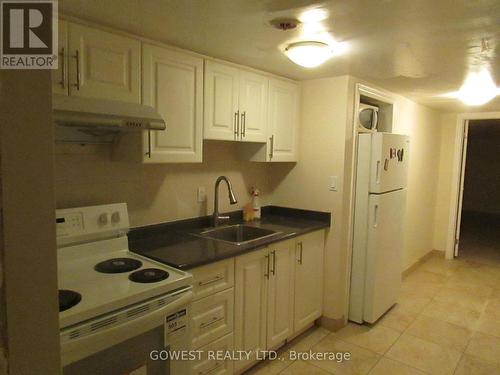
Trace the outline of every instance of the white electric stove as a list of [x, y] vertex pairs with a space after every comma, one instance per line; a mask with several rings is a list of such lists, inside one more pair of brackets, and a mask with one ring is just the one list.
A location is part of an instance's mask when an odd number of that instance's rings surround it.
[[[144, 366], [144, 374], [168, 374], [170, 369], [159, 370], [158, 364], [147, 364], [148, 359], [140, 358], [125, 366], [121, 364], [128, 353], [109, 354], [109, 350], [137, 337], [142, 337], [149, 331], [164, 335], [162, 348], [152, 345], [151, 350], [163, 349], [171, 345], [170, 338], [174, 338], [179, 348], [188, 343], [188, 306], [192, 298], [191, 275], [187, 273], [129, 251], [127, 235], [129, 223], [126, 203], [108, 205], [63, 209], [56, 212], [58, 255], [58, 272], [62, 361], [65, 367], [63, 373], [74, 374], [92, 371], [98, 373], [121, 374]], [[105, 355], [107, 365], [103, 364], [99, 352]], [[113, 365], [113, 356], [122, 361]], [[152, 342], [158, 341], [152, 332]]]

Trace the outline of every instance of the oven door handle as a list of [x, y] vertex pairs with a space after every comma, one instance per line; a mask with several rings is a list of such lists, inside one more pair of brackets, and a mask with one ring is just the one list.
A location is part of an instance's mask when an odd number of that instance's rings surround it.
[[[154, 311], [131, 320], [125, 321], [121, 324], [116, 325], [85, 336], [61, 343], [61, 354], [63, 367], [67, 365], [138, 335], [165, 324], [165, 318], [170, 314], [175, 312], [180, 308], [189, 304], [193, 298], [193, 293], [190, 289], [181, 293], [177, 299]], [[170, 344], [167, 342], [165, 346]]]

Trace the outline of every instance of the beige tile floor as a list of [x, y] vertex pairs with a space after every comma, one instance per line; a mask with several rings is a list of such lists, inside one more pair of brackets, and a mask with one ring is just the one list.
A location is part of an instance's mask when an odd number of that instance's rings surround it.
[[[375, 324], [371, 326], [350, 323], [340, 331], [332, 333], [320, 327], [313, 328], [279, 351], [283, 360], [263, 362], [246, 374], [322, 375], [335, 374], [406, 375], [428, 374], [445, 375], [451, 374], [460, 375], [500, 375], [500, 263], [490, 257], [483, 262], [476, 255], [474, 259], [466, 258], [449, 261], [440, 256], [433, 256], [411, 273], [404, 281], [398, 304]], [[331, 351], [351, 352], [352, 360], [340, 363], [329, 361], [291, 361], [286, 353], [293, 349], [316, 352]]]

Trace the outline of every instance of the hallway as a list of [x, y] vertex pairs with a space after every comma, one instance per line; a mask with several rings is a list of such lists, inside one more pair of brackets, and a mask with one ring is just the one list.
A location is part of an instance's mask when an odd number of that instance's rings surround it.
[[464, 212], [462, 215], [459, 248], [459, 259], [475, 261], [481, 263], [496, 265], [500, 265], [500, 216], [496, 215], [491, 215], [468, 213]]
[[[362, 326], [351, 323], [338, 332], [330, 333], [321, 328], [313, 329], [289, 344], [281, 352], [282, 361], [267, 362], [250, 371], [251, 374], [318, 375], [341, 374], [400, 375], [434, 374], [439, 375], [465, 375], [500, 374], [500, 263], [494, 263], [492, 258], [446, 260], [440, 255], [434, 254], [404, 279], [402, 292], [398, 304], [373, 326]], [[328, 361], [289, 361], [287, 353], [292, 349], [306, 351], [310, 349], [314, 352], [337, 351], [351, 352], [352, 360], [339, 363]]]

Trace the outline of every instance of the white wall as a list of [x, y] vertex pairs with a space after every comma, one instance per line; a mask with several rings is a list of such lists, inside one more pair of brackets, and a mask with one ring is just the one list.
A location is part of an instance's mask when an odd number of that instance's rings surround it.
[[[214, 185], [218, 175], [227, 175], [231, 180], [239, 204], [230, 205], [224, 184], [220, 186], [220, 212], [241, 209], [250, 199], [249, 191], [252, 186], [258, 186], [262, 193], [261, 201], [263, 205], [268, 203], [271, 189], [267, 176], [270, 165], [262, 163], [253, 163], [238, 160], [237, 144], [228, 142], [204, 142], [204, 162], [193, 164], [146, 164], [112, 160], [111, 155], [111, 146], [104, 145], [96, 146], [60, 145], [56, 146], [55, 164], [56, 170], [56, 199], [58, 208], [123, 202], [127, 202], [132, 226], [139, 226], [212, 214], [213, 207]], [[207, 203], [197, 203], [197, 189], [200, 185], [206, 187]]]
[[396, 96], [395, 111], [396, 109], [393, 132], [410, 135], [410, 151], [407, 198], [406, 219], [404, 233], [405, 242], [403, 254], [403, 269], [407, 269], [434, 248], [433, 244], [435, 209], [438, 200], [437, 195], [439, 172], [441, 136], [440, 123], [440, 113], [400, 96]]
[[446, 113], [441, 116], [440, 132], [441, 132], [440, 148], [439, 173], [435, 214], [433, 246], [435, 250], [445, 251], [447, 238], [449, 229], [450, 203], [450, 195], [452, 180], [453, 159], [455, 146], [457, 115], [453, 113]]

